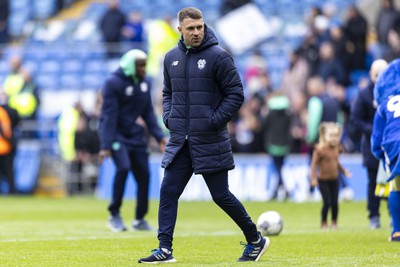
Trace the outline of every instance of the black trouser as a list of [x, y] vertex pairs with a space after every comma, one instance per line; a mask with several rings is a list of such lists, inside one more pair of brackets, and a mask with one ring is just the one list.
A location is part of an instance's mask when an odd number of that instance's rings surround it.
[[[159, 227], [158, 231], [159, 247], [170, 249], [172, 248], [173, 235], [177, 217], [178, 200], [191, 177], [194, 171], [192, 165], [191, 153], [186, 142], [172, 164], [172, 165], [165, 169], [164, 176], [161, 186], [160, 193], [160, 198], [158, 220]], [[241, 202], [229, 191], [228, 180], [228, 171], [220, 171], [215, 173], [203, 174], [203, 177], [210, 192], [213, 200], [219, 207], [227, 213], [240, 228], [243, 232], [248, 243], [256, 241], [258, 238], [257, 228], [247, 213]]]
[[273, 163], [276, 173], [278, 177], [278, 183], [275, 190], [273, 194], [273, 198], [276, 198], [277, 196], [279, 187], [284, 185], [283, 184], [282, 169], [283, 167], [285, 156], [272, 156]]
[[376, 169], [371, 168], [367, 168], [368, 176], [368, 182], [367, 197], [368, 195], [367, 204], [367, 208], [369, 212], [369, 218], [380, 216], [379, 212], [380, 202], [380, 198], [375, 195], [376, 182], [377, 174], [378, 170]]
[[323, 223], [326, 223], [329, 210], [330, 209], [331, 209], [332, 215], [332, 221], [336, 221], [337, 220], [338, 212], [338, 200], [339, 184], [337, 179], [333, 180], [318, 180], [318, 184], [323, 200], [322, 214], [322, 218], [321, 218]]
[[[9, 188], [9, 192], [10, 194], [14, 194], [15, 193], [14, 172], [14, 159], [15, 153], [11, 152], [11, 153], [4, 155], [0, 155], [0, 182], [3, 178], [5, 178], [8, 184]], [[0, 192], [1, 194], [1, 189]]]
[[126, 182], [129, 171], [131, 170], [136, 181], [137, 187], [136, 206], [135, 219], [143, 219], [148, 210], [149, 200], [148, 200], [150, 176], [149, 169], [147, 147], [129, 148], [122, 144], [121, 145], [120, 149], [116, 151], [112, 150], [112, 158], [116, 166], [116, 172], [113, 185], [112, 201], [109, 206], [108, 209], [112, 215], [119, 214], [122, 203]]

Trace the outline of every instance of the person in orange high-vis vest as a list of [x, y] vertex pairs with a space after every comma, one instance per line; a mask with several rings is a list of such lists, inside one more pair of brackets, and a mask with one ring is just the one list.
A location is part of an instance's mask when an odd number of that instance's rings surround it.
[[11, 120], [8, 113], [4, 108], [0, 106], [0, 155], [5, 155], [11, 152], [12, 146], [10, 141], [12, 137], [12, 129]]
[[[8, 193], [13, 194], [17, 191], [15, 190], [14, 175], [14, 160], [16, 145], [15, 147], [14, 128], [20, 119], [16, 110], [9, 107], [6, 103], [6, 97], [4, 97], [4, 93], [0, 92], [0, 181], [5, 178], [8, 184]], [[0, 188], [0, 193], [2, 193], [2, 188]]]

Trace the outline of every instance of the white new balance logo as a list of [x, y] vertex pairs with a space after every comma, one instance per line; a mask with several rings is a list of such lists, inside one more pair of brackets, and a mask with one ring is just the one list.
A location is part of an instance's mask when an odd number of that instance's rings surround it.
[[173, 66], [177, 66], [179, 62], [180, 61], [173, 61], [171, 65]]

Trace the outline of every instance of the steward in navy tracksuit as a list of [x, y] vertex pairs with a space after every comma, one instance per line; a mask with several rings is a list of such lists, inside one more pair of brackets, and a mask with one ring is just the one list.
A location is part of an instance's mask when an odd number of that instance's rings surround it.
[[162, 166], [165, 170], [160, 192], [160, 198], [158, 220], [159, 227], [158, 231], [159, 249], [147, 258], [138, 259], [144, 263], [169, 262], [176, 261], [172, 256], [172, 242], [177, 216], [178, 200], [194, 172], [202, 175], [215, 203], [227, 213], [242, 230], [248, 243], [242, 257], [238, 261], [254, 261], [259, 259], [269, 247], [269, 240], [257, 232], [257, 228], [238, 199], [229, 191], [228, 178], [228, 170], [234, 169], [234, 162], [229, 134], [227, 128], [227, 124], [240, 108], [244, 100], [242, 84], [232, 58], [225, 50], [220, 47], [213, 31], [204, 24], [201, 12], [195, 8], [184, 8], [178, 13], [179, 23], [178, 29], [182, 36], [177, 46], [167, 53], [164, 60], [163, 117], [164, 123], [170, 131], [170, 138], [167, 144], [162, 161]]
[[[363, 164], [367, 169], [368, 177], [367, 206], [369, 213], [368, 217], [371, 221], [371, 228], [380, 228], [379, 219], [380, 215], [379, 211], [380, 203], [380, 198], [375, 195], [376, 182], [379, 164], [379, 160], [374, 157], [371, 151], [371, 137], [373, 126], [373, 122], [376, 109], [373, 104], [374, 100], [373, 92], [374, 84], [371, 80], [368, 87], [360, 90], [356, 99], [352, 107], [352, 110], [350, 116], [351, 123], [361, 132], [361, 150], [363, 158]], [[373, 226], [374, 220], [376, 225]]]
[[101, 143], [101, 150], [99, 156], [100, 163], [104, 158], [111, 155], [116, 167], [116, 172], [113, 187], [112, 200], [108, 208], [111, 214], [108, 226], [114, 231], [122, 231], [127, 230], [119, 214], [124, 192], [128, 171], [132, 171], [137, 184], [137, 200], [135, 220], [132, 227], [137, 230], [149, 230], [150, 228], [143, 219], [148, 210], [149, 172], [146, 129], [138, 123], [138, 119], [142, 118], [146, 124], [148, 132], [153, 135], [160, 144], [161, 151], [163, 151], [165, 143], [162, 131], [157, 122], [152, 105], [150, 89], [151, 85], [149, 80], [145, 77], [146, 55], [143, 51], [134, 49], [129, 51], [121, 57], [120, 66], [105, 82], [103, 93], [103, 102], [100, 120], [99, 131]]

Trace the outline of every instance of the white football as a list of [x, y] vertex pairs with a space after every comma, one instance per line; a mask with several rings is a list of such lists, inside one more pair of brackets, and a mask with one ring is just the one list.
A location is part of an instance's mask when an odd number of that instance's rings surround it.
[[274, 211], [266, 211], [259, 216], [257, 223], [258, 228], [261, 233], [266, 236], [277, 235], [282, 231], [283, 227], [283, 221], [281, 216], [278, 212]]

